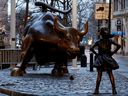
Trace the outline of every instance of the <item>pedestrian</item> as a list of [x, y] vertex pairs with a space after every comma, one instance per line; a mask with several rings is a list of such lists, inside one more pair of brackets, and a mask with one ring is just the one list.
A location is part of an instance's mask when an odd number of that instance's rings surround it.
[[[115, 36], [113, 35], [108, 33], [108, 29], [106, 27], [102, 27], [99, 31], [98, 34], [99, 32], [100, 39], [91, 46], [90, 51], [92, 51], [95, 55], [96, 56], [93, 67], [95, 67], [97, 70], [97, 76], [96, 85], [95, 89], [94, 94], [99, 94], [99, 88], [102, 76], [103, 71], [104, 72], [108, 72], [107, 73], [109, 76], [109, 78], [111, 82], [112, 88], [112, 92], [113, 94], [117, 94], [115, 86], [115, 81], [114, 76], [112, 70], [115, 70], [119, 68], [119, 66], [117, 62], [116, 62], [112, 56], [114, 54], [119, 50], [121, 46], [117, 43], [112, 40], [111, 38]], [[114, 45], [115, 47], [115, 48], [112, 52], [111, 48], [111, 45]], [[97, 48], [97, 51], [94, 49]]]

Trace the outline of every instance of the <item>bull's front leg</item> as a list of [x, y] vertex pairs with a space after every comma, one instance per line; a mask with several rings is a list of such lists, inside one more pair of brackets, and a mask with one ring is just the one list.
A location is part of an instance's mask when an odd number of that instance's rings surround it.
[[28, 62], [29, 62], [33, 55], [33, 53], [31, 49], [32, 39], [28, 34], [24, 39], [23, 42], [21, 49], [21, 58], [20, 63], [17, 64], [15, 69], [14, 67], [11, 72], [11, 76], [24, 76], [22, 75], [26, 73], [25, 70], [27, 66]]

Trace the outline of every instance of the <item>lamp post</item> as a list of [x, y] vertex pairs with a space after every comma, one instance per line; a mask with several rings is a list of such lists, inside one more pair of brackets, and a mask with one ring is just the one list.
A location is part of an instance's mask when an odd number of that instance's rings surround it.
[[109, 9], [108, 22], [108, 27], [109, 31], [107, 32], [111, 33], [111, 0], [109, 0]]
[[[72, 0], [72, 27], [77, 28], [77, 0]], [[76, 58], [72, 60], [72, 64], [73, 68], [77, 68], [77, 56]]]
[[[16, 27], [15, 29], [16, 25], [15, 27], [16, 23], [16, 16], [15, 3], [16, 1], [15, 0], [11, 0], [11, 16], [10, 29], [11, 32], [9, 33], [11, 34], [10, 41], [11, 48], [13, 48], [13, 50], [16, 46], [16, 42], [15, 39], [16, 41], [15, 37], [16, 39], [15, 34], [16, 29], [15, 31]], [[15, 65], [16, 64], [11, 64], [10, 66], [12, 69]]]

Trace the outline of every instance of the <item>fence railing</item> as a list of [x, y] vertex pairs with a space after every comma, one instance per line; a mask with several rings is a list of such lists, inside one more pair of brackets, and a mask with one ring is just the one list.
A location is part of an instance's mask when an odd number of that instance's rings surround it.
[[[20, 52], [21, 50], [17, 48], [18, 49], [0, 49], [0, 65], [3, 64], [18, 64], [16, 63], [20, 62]], [[34, 63], [35, 61], [34, 57], [31, 61], [31, 63]]]
[[19, 62], [20, 58], [20, 49], [0, 49], [0, 64], [17, 64], [15, 63]]

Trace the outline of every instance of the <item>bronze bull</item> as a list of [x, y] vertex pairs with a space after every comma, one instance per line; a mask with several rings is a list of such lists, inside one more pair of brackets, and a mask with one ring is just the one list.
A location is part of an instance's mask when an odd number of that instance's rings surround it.
[[55, 16], [50, 12], [46, 12], [46, 13], [38, 18], [28, 27], [26, 34], [24, 37], [21, 49], [21, 62], [18, 64], [17, 64], [16, 68], [13, 69], [11, 73], [11, 76], [23, 76], [26, 72], [25, 70], [29, 61], [30, 61], [33, 56], [35, 56], [36, 60], [39, 65], [43, 65], [49, 62], [55, 62], [54, 69], [53, 67], [52, 74], [57, 75], [63, 75], [63, 74], [68, 72], [67, 65], [65, 61], [69, 60], [67, 59], [72, 59], [76, 57], [79, 53], [79, 43], [82, 37], [87, 33], [88, 29], [88, 21], [85, 25], [84, 28], [84, 32], [80, 32], [76, 29], [72, 27], [66, 27], [61, 24], [58, 20], [57, 16]]

